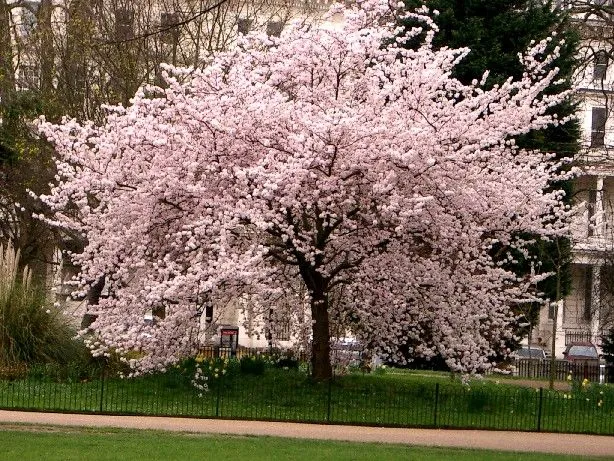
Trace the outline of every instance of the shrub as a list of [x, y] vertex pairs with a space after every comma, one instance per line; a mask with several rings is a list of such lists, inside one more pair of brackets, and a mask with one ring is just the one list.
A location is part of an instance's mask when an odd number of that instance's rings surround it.
[[186, 376], [190, 376], [191, 385], [200, 390], [207, 391], [211, 385], [227, 385], [232, 378], [239, 373], [241, 369], [240, 362], [233, 358], [218, 358], [207, 357], [199, 354], [194, 358], [189, 358], [182, 362], [180, 366]]
[[267, 356], [262, 356], [266, 363], [267, 363], [274, 367], [284, 369], [293, 369], [298, 370], [300, 363], [299, 359], [295, 356], [295, 352], [291, 350], [274, 350]]
[[382, 376], [386, 374], [387, 374], [388, 370], [386, 366], [387, 365], [382, 364], [381, 366], [376, 367], [373, 371], [374, 374], [378, 376]]
[[276, 366], [279, 368], [288, 369], [294, 369], [298, 370], [299, 366], [299, 362], [297, 358], [293, 357], [282, 357], [276, 362]]
[[265, 359], [259, 356], [252, 356], [250, 357], [245, 357], [241, 358], [240, 363], [240, 369], [242, 374], [260, 375], [264, 374], [266, 362]]
[[27, 368], [24, 364], [20, 363], [18, 364], [0, 364], [0, 380], [7, 380], [11, 381], [13, 380], [22, 379], [26, 377], [28, 372]]
[[31, 280], [31, 273], [26, 266], [19, 275], [19, 251], [15, 251], [9, 243], [5, 248], [0, 244], [0, 364], [6, 365], [44, 363], [51, 362], [64, 365], [73, 362], [81, 361], [87, 358], [87, 350], [81, 341], [75, 339], [76, 333], [60, 310], [49, 301], [43, 288], [35, 285]]

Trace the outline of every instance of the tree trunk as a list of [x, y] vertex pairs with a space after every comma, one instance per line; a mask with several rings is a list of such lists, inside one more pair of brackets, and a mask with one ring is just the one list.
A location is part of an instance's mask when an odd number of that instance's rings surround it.
[[14, 73], [12, 47], [11, 39], [10, 22], [11, 9], [6, 0], [0, 0], [0, 90], [2, 93], [2, 102], [6, 106], [5, 100], [9, 92], [12, 93], [14, 90]]
[[332, 368], [330, 360], [330, 343], [329, 320], [327, 293], [324, 290], [312, 293], [311, 309], [313, 324], [313, 335], [311, 359], [312, 376], [315, 380], [320, 381], [326, 380], [332, 378]]
[[54, 90], [53, 85], [55, 52], [53, 40], [52, 21], [52, 17], [53, 9], [52, 0], [42, 0], [38, 12], [37, 26], [40, 34], [40, 91], [45, 99], [49, 100]]
[[[13, 64], [13, 49], [11, 39], [10, 21], [11, 7], [7, 4], [6, 0], [0, 0], [0, 96], [0, 117], [2, 121], [3, 132], [7, 133], [14, 123], [14, 117], [9, 117], [10, 108], [15, 90], [15, 70]], [[2, 146], [7, 149], [11, 149], [15, 146], [7, 146]]]
[[87, 310], [82, 319], [81, 324], [81, 328], [84, 329], [89, 328], [92, 323], [97, 319], [98, 315], [96, 314], [92, 314], [89, 310], [89, 306], [93, 306], [98, 305], [101, 295], [105, 285], [105, 277], [102, 277], [88, 289], [86, 296]]

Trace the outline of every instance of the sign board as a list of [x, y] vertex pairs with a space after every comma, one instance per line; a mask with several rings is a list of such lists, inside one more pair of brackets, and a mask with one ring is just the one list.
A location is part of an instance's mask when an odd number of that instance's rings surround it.
[[239, 327], [222, 327], [220, 330], [220, 347], [225, 348], [230, 348], [233, 354], [237, 352], [238, 345]]

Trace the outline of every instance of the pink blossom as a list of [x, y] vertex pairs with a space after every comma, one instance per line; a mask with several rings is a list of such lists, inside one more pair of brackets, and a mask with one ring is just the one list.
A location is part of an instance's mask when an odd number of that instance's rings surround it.
[[[454, 369], [471, 371], [484, 366], [495, 345], [509, 336], [510, 304], [526, 296], [530, 285], [494, 262], [488, 250], [497, 242], [522, 248], [526, 243], [516, 238], [519, 232], [558, 236], [567, 232], [567, 212], [561, 202], [562, 192], [548, 189], [560, 169], [547, 154], [519, 150], [510, 138], [556, 122], [545, 111], [565, 96], [540, 96], [557, 73], [547, 70], [553, 56], [543, 57], [543, 42], [522, 57], [528, 70], [524, 78], [485, 91], [477, 83], [467, 87], [449, 76], [454, 66], [469, 50], [432, 50], [429, 39], [417, 50], [402, 49], [393, 14], [383, 3], [364, 3], [361, 9], [344, 10], [345, 20], [339, 29], [318, 29], [296, 23], [278, 39], [249, 34], [236, 50], [215, 54], [210, 66], [186, 79], [185, 71], [168, 67], [168, 89], [143, 88], [128, 108], [111, 108], [102, 126], [66, 120], [58, 126], [42, 122], [39, 129], [56, 145], [58, 180], [44, 201], [53, 209], [53, 223], [82, 234], [88, 242], [83, 253], [74, 255], [83, 288], [104, 276], [111, 295], [96, 307], [97, 352], [140, 350], [144, 356], [133, 363], [141, 371], [161, 369], [195, 350], [198, 340], [197, 297], [206, 292], [219, 307], [241, 297], [250, 304], [276, 308], [280, 298], [296, 299], [297, 287], [307, 287], [307, 303], [296, 301], [296, 309], [310, 311], [317, 344], [331, 319], [345, 318], [353, 332], [381, 351], [394, 355], [399, 341], [421, 337], [427, 324], [433, 336], [417, 352], [443, 355]], [[147, 325], [143, 315], [158, 306], [165, 306], [165, 318]], [[326, 324], [320, 332], [317, 327], [323, 307]], [[426, 29], [433, 23], [423, 16]]]

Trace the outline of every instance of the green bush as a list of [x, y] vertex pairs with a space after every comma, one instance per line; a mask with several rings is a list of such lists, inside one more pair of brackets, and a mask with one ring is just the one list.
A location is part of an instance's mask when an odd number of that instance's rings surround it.
[[75, 339], [76, 331], [72, 328], [59, 310], [48, 301], [43, 290], [35, 287], [25, 285], [21, 283], [15, 283], [9, 293], [0, 298], [0, 362], [7, 363], [39, 363], [52, 362], [64, 364], [83, 358], [85, 347], [81, 341]]
[[113, 373], [109, 372], [102, 361], [94, 358], [85, 350], [82, 358], [73, 361], [61, 363], [55, 362], [37, 363], [29, 364], [27, 372], [28, 377], [34, 380], [46, 382], [84, 382], [96, 380], [100, 378], [104, 371], [107, 376], [117, 376], [117, 373]]
[[265, 372], [266, 362], [264, 358], [257, 356], [252, 356], [250, 357], [245, 357], [241, 358], [240, 363], [240, 369], [242, 374], [261, 375]]
[[285, 350], [285, 351], [274, 349], [271, 353], [261, 356], [265, 363], [275, 368], [288, 369], [298, 370], [301, 364], [299, 360], [295, 355], [293, 351], [289, 350]]
[[82, 341], [75, 339], [76, 330], [70, 326], [68, 319], [62, 313], [48, 298], [43, 287], [36, 286], [31, 280], [31, 276], [27, 266], [18, 275], [19, 253], [9, 245], [5, 249], [0, 244], [0, 364], [5, 365], [52, 363], [63, 365], [87, 361], [89, 354]]
[[294, 357], [283, 357], [279, 359], [278, 359], [276, 363], [277, 368], [288, 369], [293, 369], [298, 370], [299, 366], [299, 360]]
[[6, 380], [11, 381], [24, 378], [28, 375], [28, 370], [25, 364], [0, 364], [0, 380]]

